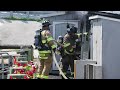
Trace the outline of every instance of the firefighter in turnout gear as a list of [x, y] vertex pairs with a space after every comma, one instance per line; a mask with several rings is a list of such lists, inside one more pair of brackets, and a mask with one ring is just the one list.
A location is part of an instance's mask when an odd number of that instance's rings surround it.
[[40, 63], [39, 74], [40, 75], [37, 75], [38, 78], [43, 79], [48, 79], [49, 77], [49, 73], [51, 68], [52, 62], [53, 61], [52, 58], [52, 49], [55, 53], [56, 47], [56, 46], [54, 42], [53, 43], [53, 38], [50, 32], [50, 28], [49, 27], [50, 23], [46, 21], [47, 22], [42, 23], [41, 39], [41, 43], [40, 46], [42, 47], [38, 48], [39, 52]]
[[75, 53], [76, 47], [76, 40], [79, 39], [82, 34], [77, 34], [77, 28], [73, 26], [73, 27], [67, 30], [67, 33], [64, 37], [63, 43], [64, 47], [64, 55], [62, 59], [62, 70], [65, 75], [69, 78], [68, 74], [67, 73], [69, 67], [70, 65], [71, 73], [70, 77], [74, 78], [74, 61], [76, 58], [76, 51]]
[[[56, 49], [57, 54], [61, 56], [62, 58], [64, 56], [64, 52], [63, 54], [64, 50], [63, 47], [59, 45], [57, 45], [57, 51]], [[59, 36], [57, 40], [58, 43], [63, 44], [63, 37], [61, 36]]]
[[[60, 62], [59, 60], [60, 64], [59, 63], [60, 67], [61, 69], [62, 67], [62, 61], [61, 63], [63, 56], [64, 58], [64, 50], [63, 46], [59, 45], [57, 45], [56, 54], [60, 55]], [[59, 36], [57, 40], [58, 43], [63, 44], [63, 36]], [[60, 72], [59, 74], [61, 75]]]

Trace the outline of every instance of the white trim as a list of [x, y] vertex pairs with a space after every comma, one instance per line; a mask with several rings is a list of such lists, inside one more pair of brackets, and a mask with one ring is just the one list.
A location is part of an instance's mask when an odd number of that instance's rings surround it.
[[108, 17], [96, 15], [94, 16], [89, 17], [89, 20], [101, 18], [99, 19], [105, 19], [115, 21], [120, 22], [120, 19], [117, 19]]
[[90, 59], [94, 60], [93, 59], [93, 23], [91, 23], [91, 31], [92, 35], [90, 37]]
[[92, 47], [91, 50], [92, 48], [92, 53], [93, 57], [92, 55], [94, 61], [97, 61], [97, 64], [102, 65], [102, 21], [101, 20], [99, 21], [93, 22], [92, 25], [93, 25], [92, 32], [93, 33], [92, 36]]

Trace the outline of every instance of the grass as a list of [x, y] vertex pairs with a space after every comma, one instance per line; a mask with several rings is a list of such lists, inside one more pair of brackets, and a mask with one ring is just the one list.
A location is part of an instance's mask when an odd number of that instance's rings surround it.
[[29, 21], [33, 21], [42, 22], [44, 20], [42, 19], [36, 19], [24, 18], [18, 18], [14, 17], [10, 17], [8, 18], [4, 18], [2, 19], [12, 20], [16, 20]]

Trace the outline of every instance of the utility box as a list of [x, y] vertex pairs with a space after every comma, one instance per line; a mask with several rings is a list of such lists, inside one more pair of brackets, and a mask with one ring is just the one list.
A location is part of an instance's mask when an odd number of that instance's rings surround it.
[[74, 63], [74, 78], [77, 79], [86, 79], [86, 76], [87, 72], [86, 73], [85, 65], [90, 64], [96, 64], [98, 62], [91, 60], [87, 59], [89, 60], [85, 59], [87, 60], [75, 60]]
[[120, 37], [120, 19], [117, 19], [103, 16], [97, 15], [95, 16], [93, 16], [89, 17], [89, 20], [91, 20], [91, 31], [92, 33], [90, 41], [91, 43], [91, 50], [90, 48], [91, 54], [91, 59], [93, 59], [93, 61], [97, 61], [97, 64], [100, 66], [102, 66], [102, 79], [120, 79], [120, 39], [119, 41]]
[[100, 66], [97, 64], [87, 64], [86, 66], [85, 64], [85, 69], [84, 69], [86, 73], [85, 75], [85, 79], [102, 79], [102, 66]]

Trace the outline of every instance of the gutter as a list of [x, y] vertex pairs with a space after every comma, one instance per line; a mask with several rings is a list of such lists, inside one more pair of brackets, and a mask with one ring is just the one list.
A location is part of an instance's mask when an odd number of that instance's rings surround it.
[[118, 14], [114, 14], [109, 12], [105, 12], [95, 11], [89, 11], [88, 14], [89, 16], [98, 15], [108, 17], [113, 18], [120, 19], [120, 15]]

